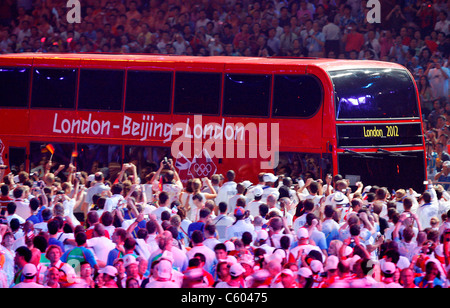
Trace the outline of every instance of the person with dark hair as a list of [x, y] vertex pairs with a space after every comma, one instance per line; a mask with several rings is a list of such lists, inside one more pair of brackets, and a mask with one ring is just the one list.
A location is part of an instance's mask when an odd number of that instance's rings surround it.
[[436, 195], [434, 189], [430, 189], [429, 191], [425, 191], [422, 196], [423, 204], [418, 208], [417, 213], [418, 218], [419, 216], [419, 221], [422, 228], [423, 229], [430, 228], [431, 226], [430, 222], [432, 217], [437, 217], [438, 215], [438, 208], [433, 201], [437, 198], [433, 198], [432, 199], [432, 194], [436, 197]]
[[75, 236], [75, 240], [77, 244], [77, 247], [71, 249], [65, 252], [61, 258], [62, 262], [71, 264], [74, 268], [78, 276], [81, 268], [81, 263], [87, 262], [97, 271], [99, 270], [99, 266], [97, 261], [92, 251], [87, 248], [87, 237], [85, 232], [78, 232]]
[[187, 255], [188, 259], [192, 259], [195, 255], [196, 253], [200, 253], [204, 255], [205, 257], [205, 264], [203, 267], [205, 270], [212, 274], [213, 272], [213, 266], [215, 258], [216, 257], [214, 251], [212, 250], [208, 247], [203, 244], [204, 240], [204, 236], [202, 231], [198, 230], [193, 230], [191, 238], [193, 247], [187, 252]]
[[8, 224], [11, 224], [11, 221], [14, 219], [18, 220], [20, 224], [21, 224], [25, 223], [25, 219], [24, 219], [18, 215], [16, 213], [17, 206], [15, 202], [9, 202], [6, 207], [7, 211], [7, 217], [6, 217]]
[[207, 208], [202, 208], [199, 212], [199, 217], [198, 221], [194, 222], [192, 222], [189, 226], [188, 230], [188, 234], [189, 238], [191, 238], [193, 233], [195, 230], [200, 230], [203, 234], [205, 225], [207, 224], [210, 219], [211, 211]]
[[217, 238], [216, 233], [217, 235], [217, 231], [216, 226], [214, 223], [207, 223], [204, 228], [204, 232], [203, 230], [205, 236], [204, 245], [208, 247], [212, 250], [214, 250], [214, 248], [217, 244], [221, 243]]
[[21, 246], [15, 250], [15, 256], [14, 261], [19, 270], [16, 273], [14, 281], [16, 283], [22, 279], [20, 276], [21, 276], [21, 271], [26, 264], [30, 262], [32, 257], [32, 253], [30, 249], [24, 246]]
[[168, 193], [164, 191], [163, 191], [159, 193], [158, 200], [158, 205], [160, 206], [151, 213], [156, 216], [159, 223], [163, 222], [162, 221], [161, 217], [163, 212], [168, 212], [170, 215], [171, 213], [169, 206], [170, 208], [171, 201]]
[[15, 200], [9, 196], [9, 194], [10, 190], [8, 185], [4, 184], [0, 186], [1, 195], [0, 193], [0, 215], [5, 215], [7, 207], [7, 204]]
[[33, 224], [37, 224], [41, 222], [43, 222], [42, 221], [38, 213], [38, 211], [40, 207], [40, 202], [38, 198], [35, 198], [31, 199], [29, 204], [31, 215], [31, 216], [27, 218], [27, 221], [31, 221]]

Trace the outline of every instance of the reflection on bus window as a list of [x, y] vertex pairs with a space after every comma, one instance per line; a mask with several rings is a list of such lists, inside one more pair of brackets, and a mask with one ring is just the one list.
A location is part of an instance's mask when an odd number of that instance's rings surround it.
[[36, 68], [33, 72], [33, 77], [32, 94], [31, 107], [46, 108], [64, 108], [71, 109], [75, 108], [75, 104], [77, 83], [77, 69], [52, 69]]
[[336, 97], [336, 115], [337, 119], [379, 119], [402, 118], [415, 118], [419, 117], [419, 112], [416, 94], [415, 86], [412, 79], [406, 70], [378, 69], [361, 69], [357, 70], [350, 70], [329, 72], [335, 87]]
[[[49, 161], [51, 157], [52, 163], [51, 172], [54, 172], [61, 165], [68, 167], [70, 163], [72, 153], [74, 149], [74, 144], [70, 143], [51, 143], [55, 149], [53, 155], [48, 151], [46, 147], [49, 143], [39, 142], [30, 142], [30, 173], [37, 172], [40, 177], [44, 175], [45, 166]], [[65, 180], [66, 176], [66, 170], [57, 175], [62, 179]]]
[[30, 74], [30, 69], [18, 67], [14, 68], [2, 67], [0, 70], [0, 106], [5, 107], [25, 108], [28, 107], [29, 86]]
[[80, 171], [85, 171], [89, 174], [93, 174], [96, 172], [100, 171], [104, 174], [105, 178], [113, 182], [116, 178], [121, 169], [122, 165], [121, 156], [122, 158], [122, 147], [119, 145], [110, 145], [88, 144], [78, 144], [77, 151], [78, 151], [77, 168]]
[[269, 114], [269, 109], [271, 97], [272, 75], [256, 75], [234, 74], [226, 74], [225, 79], [223, 114], [231, 116], [258, 116], [267, 117]]
[[273, 117], [294, 117], [307, 118], [313, 116], [319, 109], [322, 103], [322, 87], [317, 78], [309, 75], [275, 75], [274, 88]]
[[298, 179], [306, 179], [311, 177], [318, 180], [321, 176], [320, 162], [321, 154], [309, 153], [301, 153], [281, 152], [279, 158], [279, 165], [275, 170], [275, 174], [279, 175], [283, 175], [291, 177], [294, 181]]
[[170, 148], [162, 147], [148, 147], [130, 146], [126, 146], [125, 148], [124, 163], [133, 163], [137, 168], [138, 176], [142, 179], [140, 180], [145, 180], [145, 177], [152, 172], [157, 171], [159, 167], [160, 161], [165, 157], [170, 158]]

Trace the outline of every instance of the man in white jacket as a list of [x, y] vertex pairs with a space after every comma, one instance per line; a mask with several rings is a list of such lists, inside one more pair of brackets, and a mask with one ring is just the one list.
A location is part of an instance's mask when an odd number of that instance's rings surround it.
[[226, 174], [227, 182], [226, 182], [220, 187], [215, 200], [215, 203], [218, 204], [221, 202], [225, 202], [228, 206], [229, 204], [229, 199], [237, 194], [237, 187], [236, 189], [237, 183], [233, 180], [235, 180], [235, 173], [233, 170], [229, 170]]

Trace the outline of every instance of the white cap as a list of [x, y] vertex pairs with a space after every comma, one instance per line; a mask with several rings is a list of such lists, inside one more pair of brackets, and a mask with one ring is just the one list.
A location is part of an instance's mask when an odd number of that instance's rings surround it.
[[264, 192], [263, 191], [262, 187], [258, 186], [254, 187], [251, 191], [255, 197], [259, 197], [263, 195]]
[[288, 269], [283, 269], [281, 272], [281, 274], [287, 275], [293, 277], [295, 277], [294, 272], [293, 274], [292, 270]]
[[261, 230], [257, 232], [256, 239], [258, 241], [262, 240], [266, 240], [270, 237], [269, 236], [267, 231], [263, 229], [261, 229]]
[[113, 266], [107, 266], [100, 270], [99, 269], [99, 273], [102, 274], [106, 274], [113, 277], [117, 275], [118, 273], [117, 268]]
[[88, 182], [91, 182], [95, 181], [95, 174], [90, 174], [87, 179]]
[[316, 273], [324, 272], [323, 271], [323, 266], [322, 262], [321, 262], [317, 260], [312, 260], [310, 266], [311, 270]]
[[240, 258], [239, 263], [244, 264], [246, 264], [250, 266], [251, 267], [255, 266], [254, 265], [254, 259], [252, 255], [248, 254], [245, 254]]
[[165, 279], [170, 279], [172, 275], [172, 263], [169, 261], [165, 259], [162, 260], [157, 263], [156, 268], [158, 276], [159, 277]]
[[245, 273], [245, 270], [240, 263], [234, 263], [230, 268], [229, 272], [231, 276], [236, 277], [237, 277]]
[[297, 232], [297, 238], [300, 239], [305, 238], [309, 238], [309, 233], [307, 229], [302, 227], [303, 228], [299, 228]]
[[124, 265], [125, 268], [129, 266], [129, 265], [136, 264], [138, 263], [135, 257], [131, 255], [127, 255], [123, 257]]
[[241, 183], [246, 189], [252, 185], [253, 185], [252, 182], [251, 182], [247, 180], [246, 180]]
[[37, 269], [35, 265], [31, 263], [27, 263], [23, 268], [22, 273], [25, 277], [29, 277], [30, 278], [34, 277], [37, 273]]
[[303, 267], [298, 270], [297, 275], [307, 278], [312, 277], [313, 273], [312, 273], [311, 269], [310, 269], [306, 267]]
[[277, 181], [278, 179], [278, 177], [271, 173], [266, 173], [263, 177], [264, 182], [272, 182], [272, 183]]
[[234, 243], [230, 241], [225, 241], [225, 243], [224, 243], [226, 247], [227, 252], [234, 251], [236, 249]]
[[332, 270], [336, 270], [338, 268], [339, 260], [337, 256], [336, 256], [333, 255], [328, 257], [324, 268], [325, 271]]
[[381, 265], [381, 271], [386, 274], [394, 274], [396, 270], [396, 265], [394, 263], [390, 262], [383, 262]]

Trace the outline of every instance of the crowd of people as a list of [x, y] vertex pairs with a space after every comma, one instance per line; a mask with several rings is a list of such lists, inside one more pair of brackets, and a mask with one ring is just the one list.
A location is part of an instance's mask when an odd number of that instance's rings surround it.
[[[66, 0], [6, 0], [0, 2], [0, 53], [40, 52], [49, 53], [80, 53], [84, 52], [160, 54], [206, 56], [311, 57], [391, 61], [403, 65], [409, 69], [416, 80], [420, 96], [423, 117], [427, 122], [427, 141], [429, 145], [429, 174], [432, 179], [442, 170], [442, 164], [448, 155], [441, 155], [442, 147], [446, 153], [450, 134], [445, 131], [445, 125], [450, 125], [450, 101], [449, 96], [450, 58], [450, 0], [432, 0], [382, 1], [380, 22], [370, 23], [367, 16], [372, 13], [367, 1], [351, 0], [217, 0], [208, 1], [194, 0], [189, 1], [173, 0], [80, 0], [81, 18], [80, 23], [69, 23], [67, 17], [71, 9]], [[439, 120], [440, 116], [446, 117], [444, 123]]]
[[158, 170], [141, 179], [137, 178], [134, 164], [124, 164], [118, 179], [112, 183], [100, 172], [88, 175], [71, 165], [64, 171], [68, 177], [65, 182], [51, 171], [51, 162], [47, 164], [44, 175], [40, 178], [23, 171], [16, 176], [1, 171], [0, 202], [2, 213], [0, 228], [0, 286], [6, 288], [323, 288], [450, 288], [450, 196], [441, 185], [428, 184], [420, 194], [411, 189], [400, 189], [391, 195], [386, 187], [368, 186], [360, 182], [353, 191], [349, 183], [338, 174], [323, 181], [309, 178], [293, 186], [290, 175], [258, 174], [258, 184], [250, 181], [235, 182], [236, 174], [232, 169], [223, 176], [215, 173], [211, 178], [192, 179], [183, 184], [171, 160], [162, 160]]
[[339, 174], [324, 181], [310, 178], [294, 186], [288, 174], [279, 177], [269, 173], [260, 173], [257, 184], [247, 180], [236, 184], [234, 171], [204, 179], [192, 179], [183, 185], [173, 165], [161, 163], [160, 169], [140, 179], [133, 164], [124, 164], [118, 179], [112, 183], [100, 172], [89, 174], [77, 171], [75, 165], [68, 166], [63, 180], [48, 167], [40, 178], [22, 171], [15, 177], [0, 170], [1, 207], [0, 286], [19, 288], [184, 288], [199, 287], [222, 288], [260, 287], [279, 288], [418, 288], [449, 287], [450, 217], [450, 157], [448, 149], [450, 134], [450, 102], [449, 98], [450, 54], [449, 1], [384, 1], [382, 7], [383, 23], [368, 24], [366, 1], [311, 1], [259, 0], [230, 1], [92, 0], [81, 1], [82, 23], [66, 23], [66, 0], [6, 0], [0, 2], [0, 53], [35, 52], [77, 53], [86, 52], [165, 54], [202, 56], [319, 57], [390, 61], [402, 64], [410, 70], [418, 85], [426, 135], [429, 183], [418, 193], [407, 187], [391, 193], [385, 188], [359, 183], [354, 192]]

